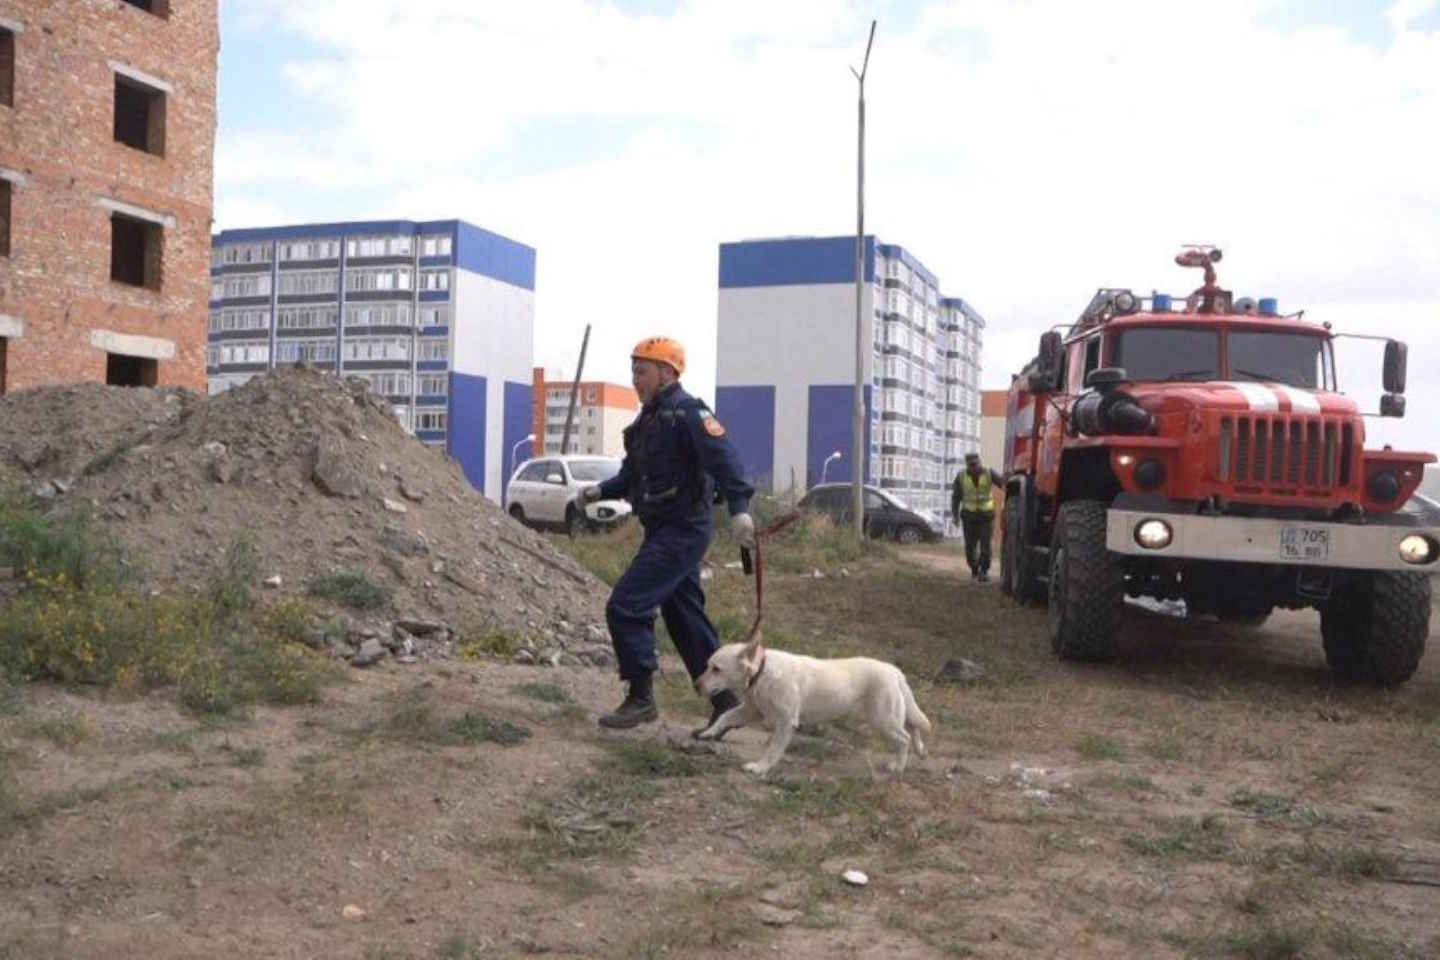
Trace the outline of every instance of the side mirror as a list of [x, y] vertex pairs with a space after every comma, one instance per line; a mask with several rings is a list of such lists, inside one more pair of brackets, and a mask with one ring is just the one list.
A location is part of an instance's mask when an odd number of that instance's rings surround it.
[[1086, 378], [1085, 386], [1103, 394], [1128, 381], [1127, 373], [1124, 368], [1097, 368], [1089, 373]]
[[[1406, 400], [1403, 395], [1395, 394], [1386, 394], [1381, 397], [1380, 406], [1380, 415], [1384, 417], [1403, 418], [1406, 410]], [[1403, 367], [1402, 369], [1401, 381], [1403, 384]]]
[[1383, 387], [1387, 394], [1401, 394], [1405, 393], [1408, 349], [1404, 342], [1393, 340], [1386, 340], [1383, 363]]
[[1064, 353], [1062, 336], [1056, 331], [1047, 331], [1040, 339], [1038, 355], [1038, 378], [1041, 382], [1036, 385], [1049, 390], [1058, 389], [1063, 368]]
[[552, 473], [546, 476], [546, 482], [550, 484], [560, 485], [564, 485], [565, 481], [563, 475], [556, 473]]

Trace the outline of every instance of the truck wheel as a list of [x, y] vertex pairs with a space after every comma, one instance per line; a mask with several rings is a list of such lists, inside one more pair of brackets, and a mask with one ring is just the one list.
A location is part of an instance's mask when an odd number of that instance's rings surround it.
[[1124, 583], [1120, 558], [1106, 550], [1106, 505], [1098, 501], [1075, 501], [1062, 505], [1057, 519], [1051, 555], [1049, 594], [1049, 632], [1052, 649], [1061, 659], [1100, 660], [1113, 656], [1114, 639], [1120, 624]]
[[1348, 682], [1371, 683], [1385, 687], [1398, 685], [1409, 679], [1417, 669], [1424, 652], [1431, 608], [1431, 585], [1427, 575], [1407, 573], [1377, 573], [1350, 581], [1321, 607], [1321, 629], [1327, 663], [1337, 679]]

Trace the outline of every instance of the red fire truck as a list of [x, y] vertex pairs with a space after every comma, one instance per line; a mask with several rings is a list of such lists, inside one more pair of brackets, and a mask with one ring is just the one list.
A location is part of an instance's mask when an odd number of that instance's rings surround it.
[[[1325, 655], [1335, 677], [1390, 686], [1409, 679], [1422, 658], [1431, 612], [1431, 574], [1440, 569], [1440, 506], [1415, 494], [1433, 454], [1365, 448], [1365, 422], [1355, 400], [1338, 391], [1331, 327], [1278, 312], [1275, 300], [1236, 297], [1216, 284], [1219, 249], [1188, 246], [1175, 262], [1204, 270], [1204, 284], [1186, 298], [1101, 288], [1069, 331], [1043, 334], [1037, 355], [1013, 381], [1008, 396], [1001, 562], [1003, 590], [1023, 602], [1048, 600], [1050, 642], [1059, 657], [1090, 660], [1111, 657], [1125, 596], [1183, 601], [1188, 615], [1259, 624], [1277, 607], [1318, 609]], [[1407, 350], [1402, 342], [1386, 340], [1379, 416], [1403, 416]]]

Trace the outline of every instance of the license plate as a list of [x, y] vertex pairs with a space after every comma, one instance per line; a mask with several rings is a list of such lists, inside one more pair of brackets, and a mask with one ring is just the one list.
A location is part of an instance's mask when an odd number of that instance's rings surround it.
[[1324, 561], [1329, 559], [1330, 551], [1330, 529], [1323, 527], [1295, 526], [1285, 526], [1280, 529], [1279, 555], [1281, 559], [1296, 561]]

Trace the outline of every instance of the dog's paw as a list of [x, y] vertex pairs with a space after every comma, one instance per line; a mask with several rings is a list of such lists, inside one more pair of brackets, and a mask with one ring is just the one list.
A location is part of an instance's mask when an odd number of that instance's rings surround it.
[[769, 773], [770, 767], [758, 761], [744, 763], [742, 769], [751, 774], [762, 777]]

